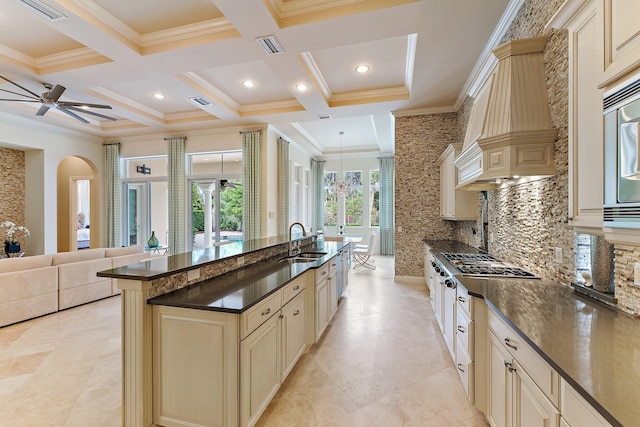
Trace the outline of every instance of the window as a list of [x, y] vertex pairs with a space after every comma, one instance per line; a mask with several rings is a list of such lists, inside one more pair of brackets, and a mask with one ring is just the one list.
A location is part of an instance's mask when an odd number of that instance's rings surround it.
[[369, 191], [370, 195], [369, 199], [370, 203], [370, 227], [379, 227], [379, 170], [370, 170], [370, 184]]
[[345, 171], [344, 176], [345, 182], [349, 183], [350, 189], [345, 196], [345, 226], [363, 226], [363, 196], [362, 171]]
[[337, 194], [333, 190], [337, 176], [337, 172], [325, 172], [323, 188], [324, 188], [324, 226], [337, 226], [337, 201], [338, 203]]
[[302, 215], [301, 200], [301, 191], [302, 167], [299, 165], [294, 165], [293, 193], [292, 219], [292, 221], [303, 221]]

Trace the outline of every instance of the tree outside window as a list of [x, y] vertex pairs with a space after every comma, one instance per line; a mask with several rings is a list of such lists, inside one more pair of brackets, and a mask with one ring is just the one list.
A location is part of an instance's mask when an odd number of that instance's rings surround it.
[[363, 196], [362, 171], [344, 171], [344, 180], [349, 184], [350, 189], [345, 196], [345, 226], [363, 226]]
[[371, 203], [370, 216], [370, 223], [371, 227], [379, 227], [379, 170], [370, 170], [370, 186], [369, 190], [370, 194], [370, 198], [369, 199]]
[[324, 225], [325, 227], [337, 225], [337, 194], [333, 191], [337, 177], [337, 172], [325, 172], [323, 185], [324, 193]]

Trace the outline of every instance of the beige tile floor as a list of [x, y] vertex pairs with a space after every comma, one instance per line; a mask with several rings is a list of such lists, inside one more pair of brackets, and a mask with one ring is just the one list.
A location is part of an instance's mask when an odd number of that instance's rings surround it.
[[[430, 307], [424, 285], [410, 285], [393, 282], [393, 257], [377, 257], [376, 271], [358, 270], [350, 272], [350, 285], [335, 317], [319, 343], [311, 347], [298, 363], [258, 423], [259, 427], [346, 426], [352, 427], [367, 426], [486, 426], [483, 415], [468, 404]], [[121, 426], [120, 297], [115, 297], [0, 329], [0, 427], [77, 426]]]

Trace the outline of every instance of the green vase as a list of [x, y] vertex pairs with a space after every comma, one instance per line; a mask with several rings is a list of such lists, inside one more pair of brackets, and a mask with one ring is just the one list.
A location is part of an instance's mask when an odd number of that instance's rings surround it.
[[153, 230], [150, 238], [147, 243], [147, 246], [150, 248], [154, 248], [158, 247], [159, 243], [158, 239], [156, 238], [155, 233]]

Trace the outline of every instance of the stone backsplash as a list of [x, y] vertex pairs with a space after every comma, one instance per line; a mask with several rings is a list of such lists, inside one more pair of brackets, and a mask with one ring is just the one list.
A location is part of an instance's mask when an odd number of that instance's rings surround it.
[[[11, 221], [18, 225], [25, 225], [25, 154], [23, 151], [0, 147], [0, 222]], [[22, 235], [17, 235], [19, 242], [24, 246], [26, 242]], [[6, 235], [0, 235], [0, 243], [4, 242]]]

